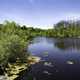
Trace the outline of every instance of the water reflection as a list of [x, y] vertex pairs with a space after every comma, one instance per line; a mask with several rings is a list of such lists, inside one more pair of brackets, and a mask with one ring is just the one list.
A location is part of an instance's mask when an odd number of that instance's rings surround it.
[[57, 48], [65, 50], [71, 49], [75, 50], [75, 49], [80, 51], [80, 39], [70, 39], [66, 38], [68, 39], [56, 39], [56, 42], [54, 43]]
[[[49, 38], [41, 37], [37, 37], [39, 38], [35, 38], [32, 42], [33, 43], [29, 45], [30, 52], [33, 53], [31, 51], [36, 49], [38, 51], [36, 52], [41, 51], [42, 51], [41, 54], [42, 52], [45, 53], [46, 54], [51, 51], [48, 50], [50, 50], [53, 51], [51, 50], [58, 51], [62, 50], [65, 51], [69, 51], [67, 50], [71, 51], [75, 51], [80, 52], [80, 39], [77, 39], [73, 38], [75, 39], [68, 38], [64, 39], [63, 37], [63, 39]], [[34, 54], [34, 51], [33, 52]], [[44, 51], [45, 52], [43, 52], [43, 51]]]
[[29, 72], [25, 72], [24, 76], [23, 77], [24, 79], [22, 80], [29, 80], [27, 79], [30, 75], [32, 78], [32, 80], [35, 80], [33, 79], [38, 80], [80, 80], [80, 53], [79, 55], [80, 51], [80, 39], [68, 39], [70, 38], [62, 39], [49, 38], [41, 37], [37, 37], [37, 39], [36, 37], [28, 47], [28, 51], [34, 55], [41, 57], [41, 62], [38, 63], [32, 66], [31, 67], [30, 71]]

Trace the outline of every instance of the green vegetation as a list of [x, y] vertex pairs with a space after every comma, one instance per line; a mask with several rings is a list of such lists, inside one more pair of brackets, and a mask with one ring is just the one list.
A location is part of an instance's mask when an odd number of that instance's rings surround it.
[[16, 62], [16, 59], [19, 58], [21, 62], [25, 62], [24, 61], [26, 58], [28, 54], [26, 52], [26, 47], [28, 42], [25, 40], [29, 37], [25, 36], [24, 32], [19, 28], [21, 27], [14, 22], [11, 22], [11, 23], [7, 21], [7, 22], [0, 26], [0, 64], [5, 65], [9, 63], [7, 62]]
[[80, 21], [60, 21], [60, 22], [55, 25], [54, 24], [54, 29], [48, 30], [46, 31], [48, 32], [47, 36], [49, 36], [61, 38], [79, 38], [80, 36]]
[[24, 61], [28, 58], [26, 57], [29, 56], [29, 53], [27, 53], [27, 45], [29, 44], [30, 40], [31, 39], [36, 36], [40, 36], [42, 34], [38, 32], [42, 30], [38, 29], [37, 30], [31, 27], [32, 28], [28, 28], [25, 26], [21, 26], [17, 24], [14, 22], [9, 22], [7, 21], [5, 22], [2, 24], [0, 24], [0, 64], [1, 64], [3, 65], [8, 64], [8, 62], [12, 62], [10, 63], [15, 62], [16, 62], [17, 58], [19, 58], [21, 62], [26, 62]]
[[80, 21], [62, 21], [56, 24], [53, 29], [44, 30], [36, 28], [30, 27], [29, 28], [25, 26], [26, 25], [21, 26], [18, 24], [17, 24], [14, 22], [5, 21], [3, 24], [0, 24], [0, 66], [4, 66], [4, 67], [8, 65], [10, 63], [16, 63], [17, 59], [22, 63], [27, 62], [27, 58], [30, 54], [31, 53], [27, 53], [27, 46], [31, 40], [33, 38], [37, 36], [53, 37], [58, 38], [64, 38], [68, 37], [73, 38], [79, 38], [80, 36]]
[[43, 30], [36, 28], [34, 29], [33, 27], [29, 27], [29, 28], [24, 25], [22, 26], [19, 25], [14, 22], [5, 21], [3, 24], [0, 24], [0, 63], [3, 64], [3, 65], [8, 63], [9, 62], [15, 62], [18, 57], [23, 63], [25, 59], [26, 61], [26, 57], [30, 54], [27, 53], [27, 46], [31, 38], [32, 39], [34, 37], [39, 36], [54, 37], [58, 37], [62, 38], [67, 37], [74, 37], [79, 38], [80, 36], [80, 22], [78, 21], [74, 22], [76, 21], [71, 22], [73, 21], [62, 21], [56, 24], [53, 29]]
[[[30, 55], [30, 53], [27, 53], [27, 46], [32, 38], [36, 36], [37, 36], [41, 35], [37, 32], [41, 30], [39, 29], [37, 29], [37, 31], [31, 27], [32, 28], [28, 28], [25, 26], [21, 26], [17, 24], [14, 22], [5, 21], [3, 24], [0, 24], [0, 68], [1, 68], [7, 71], [7, 75], [12, 74], [13, 68], [11, 69], [10, 65], [14, 66], [15, 67], [14, 64], [17, 65], [17, 66], [18, 68], [16, 68], [15, 69], [16, 72], [14, 73], [18, 74], [17, 73], [21, 71], [19, 71], [17, 72], [17, 69], [20, 68], [18, 69], [24, 68], [23, 70], [27, 68], [27, 66], [24, 66], [28, 64], [29, 64], [28, 67], [30, 64], [28, 62], [28, 58]], [[22, 67], [18, 65], [17, 64], [17, 63], [22, 64]], [[14, 76], [13, 74], [12, 78], [13, 77], [14, 77], [14, 79], [17, 75]]]

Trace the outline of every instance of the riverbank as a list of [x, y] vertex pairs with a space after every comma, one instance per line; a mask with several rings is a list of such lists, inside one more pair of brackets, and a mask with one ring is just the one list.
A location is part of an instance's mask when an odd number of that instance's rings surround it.
[[8, 63], [8, 68], [6, 68], [6, 71], [5, 76], [0, 80], [4, 80], [2, 79], [5, 78], [5, 80], [15, 80], [18, 76], [19, 78], [19, 74], [24, 71], [28, 69], [28, 67], [34, 64], [39, 62], [40, 61], [40, 57], [33, 56], [29, 56], [27, 61], [28, 62], [22, 63], [18, 61], [15, 63], [11, 63], [13, 64]]
[[13, 80], [19, 76], [18, 74], [24, 70], [28, 68], [28, 67], [27, 63], [22, 64], [20, 63], [16, 64], [18, 63], [13, 63], [15, 64], [9, 64], [9, 68], [6, 68], [7, 72], [7, 80]]

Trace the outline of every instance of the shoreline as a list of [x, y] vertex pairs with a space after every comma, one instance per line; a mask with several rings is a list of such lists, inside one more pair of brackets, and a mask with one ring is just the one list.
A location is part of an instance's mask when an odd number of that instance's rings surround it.
[[[40, 62], [40, 57], [34, 56], [30, 56], [29, 55], [28, 60], [26, 63], [22, 63], [18, 62], [10, 64], [9, 62], [8, 66], [10, 67], [6, 68], [6, 72], [4, 76], [5, 78], [5, 80], [15, 80], [22, 74], [24, 74], [22, 73], [26, 70], [28, 70], [28, 68], [32, 65], [36, 64], [36, 63]], [[2, 76], [3, 76], [3, 75], [2, 74]], [[3, 79], [2, 78], [2, 80], [3, 80]]]

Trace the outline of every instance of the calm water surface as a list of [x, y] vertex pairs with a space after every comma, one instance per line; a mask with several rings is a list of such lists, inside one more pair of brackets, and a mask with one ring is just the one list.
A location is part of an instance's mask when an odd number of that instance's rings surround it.
[[69, 39], [71, 38], [61, 39], [50, 38], [42, 37], [36, 37], [38, 38], [34, 38], [31, 44], [29, 44], [28, 48], [28, 52], [33, 53], [31, 54], [37, 56], [41, 57], [41, 61], [38, 63], [34, 65], [31, 66], [33, 67], [31, 67], [29, 72], [26, 71], [23, 75], [21, 79], [22, 80], [80, 80], [80, 39]]

